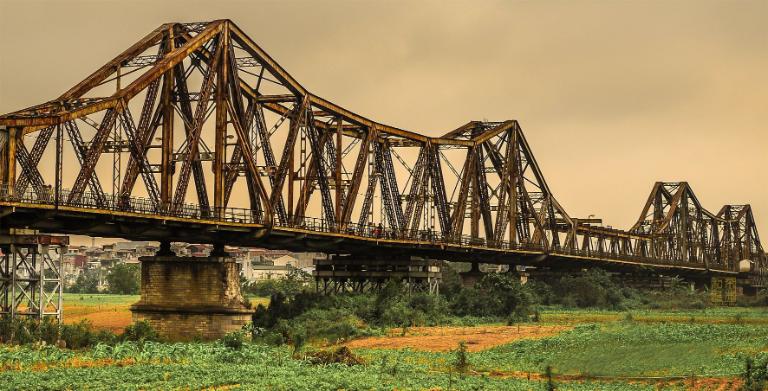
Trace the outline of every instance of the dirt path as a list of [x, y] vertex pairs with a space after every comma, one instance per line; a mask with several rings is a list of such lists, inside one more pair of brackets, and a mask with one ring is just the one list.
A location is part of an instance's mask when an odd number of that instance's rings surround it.
[[417, 327], [409, 329], [405, 336], [401, 336], [402, 329], [391, 329], [387, 336], [363, 338], [351, 341], [345, 345], [352, 348], [391, 349], [411, 348], [415, 350], [428, 351], [449, 351], [455, 349], [461, 341], [465, 342], [469, 351], [481, 351], [500, 345], [523, 339], [534, 339], [548, 337], [573, 328], [568, 326], [526, 326], [489, 326], [467, 327]]

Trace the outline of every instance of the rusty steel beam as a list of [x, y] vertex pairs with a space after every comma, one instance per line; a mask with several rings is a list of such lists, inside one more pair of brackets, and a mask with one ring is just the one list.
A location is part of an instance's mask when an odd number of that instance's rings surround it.
[[[162, 76], [163, 80], [162, 89], [159, 106], [162, 110], [161, 162], [160, 171], [160, 198], [162, 211], [170, 208], [173, 195], [173, 164], [172, 162], [174, 147], [173, 139], [174, 135], [174, 108], [172, 100], [172, 96], [175, 86], [175, 72], [181, 68], [179, 65], [170, 69]], [[175, 47], [174, 28], [168, 28], [166, 33], [164, 50], [168, 52], [172, 51]]]
[[[221, 60], [223, 49], [223, 45], [217, 45], [216, 54], [213, 61], [206, 74], [202, 84], [200, 100], [196, 109], [191, 128], [187, 136], [186, 144], [187, 148], [174, 195], [173, 210], [176, 211], [181, 209], [184, 202], [193, 164], [193, 161], [200, 161], [197, 157], [200, 141], [201, 132], [207, 111], [209, 100], [213, 92], [216, 70]], [[198, 188], [204, 188], [204, 183], [195, 182]]]
[[34, 171], [28, 173], [27, 170], [23, 170], [16, 182], [16, 191], [21, 194], [23, 194], [32, 179], [31, 177], [34, 176], [36, 181], [43, 182], [41, 176], [37, 167], [40, 161], [54, 131], [55, 127], [51, 126], [40, 131], [36, 139], [31, 151], [29, 151], [29, 162]]

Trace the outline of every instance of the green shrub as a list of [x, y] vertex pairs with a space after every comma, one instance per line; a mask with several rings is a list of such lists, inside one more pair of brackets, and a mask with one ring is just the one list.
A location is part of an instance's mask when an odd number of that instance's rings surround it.
[[622, 290], [611, 278], [607, 272], [599, 269], [591, 269], [586, 272], [579, 275], [562, 277], [557, 284], [553, 287], [557, 296], [564, 298], [562, 303], [567, 306], [573, 306], [581, 308], [595, 307], [619, 309], [627, 295]]
[[306, 342], [307, 336], [306, 330], [300, 327], [295, 328], [290, 336], [291, 341], [293, 345], [293, 350], [292, 355], [297, 356], [300, 352]]
[[545, 377], [547, 381], [546, 384], [546, 390], [549, 391], [555, 391], [557, 388], [553, 378], [553, 374], [552, 367], [548, 365], [547, 364], [545, 371]]
[[737, 295], [737, 305], [747, 307], [768, 307], [768, 291], [762, 291], [753, 296], [743, 295]]
[[768, 389], [768, 360], [764, 360], [756, 364], [752, 358], [746, 358], [745, 371], [742, 376], [744, 383], [740, 390], [747, 391], [762, 391]]
[[96, 340], [91, 326], [90, 322], [86, 320], [79, 321], [81, 322], [68, 325], [61, 325], [61, 339], [65, 342], [67, 347], [73, 349], [79, 349], [88, 347], [93, 345]]
[[312, 276], [299, 269], [293, 269], [287, 274], [286, 278], [265, 280], [252, 283], [241, 282], [241, 287], [244, 293], [260, 296], [271, 296], [275, 294], [280, 294], [290, 299], [299, 294], [306, 291]]
[[140, 342], [153, 341], [160, 341], [160, 336], [147, 320], [138, 321], [126, 327], [122, 337], [123, 340]]
[[242, 331], [235, 331], [237, 332], [232, 332], [225, 335], [221, 340], [222, 344], [226, 347], [233, 350], [241, 350], [244, 344], [244, 335]]
[[2, 316], [0, 319], [0, 343], [10, 343], [12, 338], [12, 333], [13, 329], [12, 322], [10, 316]]
[[455, 352], [455, 359], [454, 366], [456, 370], [460, 373], [466, 373], [470, 366], [466, 345], [466, 341], [460, 341], [458, 347]]
[[60, 326], [58, 322], [59, 321], [52, 317], [45, 317], [39, 324], [38, 332], [39, 334], [39, 339], [51, 345], [55, 345], [60, 338], [61, 333]]
[[534, 311], [536, 301], [532, 291], [527, 285], [522, 285], [517, 277], [509, 274], [488, 273], [472, 288], [464, 288], [455, 298], [451, 305], [454, 314], [461, 316], [470, 315], [484, 317], [490, 316], [516, 320], [527, 320]]
[[108, 330], [100, 330], [95, 333], [94, 338], [94, 344], [101, 344], [113, 346], [119, 342], [119, 337], [112, 332]]
[[281, 346], [285, 344], [285, 340], [282, 334], [278, 332], [268, 332], [261, 336], [259, 340], [265, 344], [273, 346]]
[[36, 328], [34, 322], [27, 318], [16, 318], [11, 320], [11, 332], [9, 342], [13, 344], [17, 344], [21, 345], [33, 343], [39, 341], [35, 334]]

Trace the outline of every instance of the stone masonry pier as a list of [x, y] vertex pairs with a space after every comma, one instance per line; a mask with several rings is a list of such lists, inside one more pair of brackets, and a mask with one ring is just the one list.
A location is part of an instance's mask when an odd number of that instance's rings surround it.
[[247, 323], [251, 321], [253, 311], [244, 301], [240, 291], [238, 266], [232, 258], [225, 256], [195, 257], [179, 257], [172, 255], [141, 257], [141, 300], [131, 307], [133, 321], [147, 320], [164, 338], [174, 341], [184, 341], [197, 339], [206, 340], [218, 339], [228, 333], [239, 330]]

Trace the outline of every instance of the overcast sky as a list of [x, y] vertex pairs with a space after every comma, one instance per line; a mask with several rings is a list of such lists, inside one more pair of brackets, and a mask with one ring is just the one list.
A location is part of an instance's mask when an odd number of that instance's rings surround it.
[[583, 1], [519, 2], [445, 1], [435, 2], [295, 1], [291, 2], [223, 1], [66, 1], [0, 1], [0, 112], [5, 113], [53, 99], [162, 23], [230, 18], [310, 91], [374, 120], [434, 136], [472, 120], [518, 120], [555, 196], [572, 216], [597, 215], [608, 225], [627, 229], [636, 221], [654, 181], [688, 181], [705, 207], [715, 213], [726, 203], [752, 203], [764, 240], [768, 233], [768, 1], [651, 1], [635, 2]]

